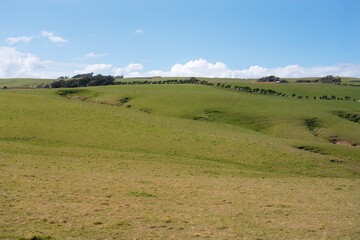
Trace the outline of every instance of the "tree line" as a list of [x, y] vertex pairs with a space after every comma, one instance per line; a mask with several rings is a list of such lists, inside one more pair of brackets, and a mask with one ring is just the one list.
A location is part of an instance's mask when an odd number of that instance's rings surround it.
[[335, 112], [336, 115], [342, 118], [355, 122], [360, 123], [360, 114], [355, 113], [351, 113], [342, 111], [339, 111]]
[[[197, 84], [201, 85], [214, 86], [214, 84], [209, 82], [205, 80], [200, 80], [194, 77], [187, 79], [168, 79], [153, 81], [146, 78], [141, 80], [127, 81], [115, 81], [115, 77], [110, 75], [106, 76], [99, 74], [94, 76], [93, 73], [87, 73], [83, 74], [78, 74], [70, 78], [68, 77], [60, 77], [55, 81], [49, 84], [42, 84], [38, 85], [38, 88], [70, 88], [94, 86], [117, 85], [136, 85], [159, 84]], [[284, 93], [271, 89], [256, 88], [252, 88], [247, 86], [235, 86], [234, 89], [236, 91], [240, 91], [255, 94], [270, 95], [284, 97], [289, 97], [301, 99], [306, 99], [313, 98], [315, 101], [317, 98], [316, 96], [311, 97], [307, 96], [296, 95], [295, 93], [291, 94]], [[323, 95], [323, 96], [318, 97], [318, 99], [323, 100], [331, 100], [356, 101], [356, 99], [352, 99], [350, 96], [340, 97]], [[257, 82], [287, 82], [287, 81], [274, 76], [267, 76], [269, 77], [260, 78]], [[341, 78], [330, 75], [320, 79], [319, 81], [326, 83], [336, 83], [341, 81]], [[216, 86], [219, 87], [229, 89], [233, 87], [230, 84], [220, 83], [216, 83]]]
[[263, 82], [278, 83], [288, 83], [288, 81], [284, 79], [278, 78], [280, 77], [272, 76], [265, 76], [267, 77], [263, 77], [257, 80], [257, 82]]
[[176, 79], [172, 79], [153, 81], [145, 80], [139, 81], [141, 80], [131, 81], [120, 81], [113, 83], [116, 85], [137, 85], [156, 84], [196, 84], [212, 86], [215, 84], [209, 82], [205, 80], [200, 80], [194, 77], [192, 77], [188, 79], [182, 79], [180, 80]]
[[158, 84], [194, 84], [207, 85], [211, 86], [214, 84], [204, 80], [200, 80], [194, 77], [187, 79], [180, 79], [182, 80], [174, 79], [169, 79], [154, 81], [146, 80], [124, 81], [115, 81], [115, 77], [108, 75], [109, 76], [104, 76], [100, 74], [94, 76], [93, 73], [87, 73], [83, 74], [78, 74], [70, 78], [68, 77], [60, 77], [55, 81], [49, 84], [42, 84], [38, 85], [38, 88], [70, 88], [83, 87], [94, 86], [117, 85], [135, 85]]
[[[337, 97], [334, 95], [329, 96], [327, 95], [323, 95], [319, 97], [315, 96], [306, 96], [298, 95], [294, 93], [290, 94], [279, 92], [275, 90], [271, 89], [256, 88], [252, 88], [248, 86], [235, 86], [233, 89], [236, 91], [247, 92], [245, 93], [256, 94], [269, 95], [283, 97], [290, 97], [300, 99], [312, 99], [317, 100], [315, 99], [326, 100], [332, 100], [351, 101], [355, 101], [357, 100], [349, 96], [341, 97]], [[217, 83], [216, 86], [219, 87], [227, 89], [232, 89], [232, 85], [223, 83]]]
[[296, 83], [320, 83], [331, 84], [340, 85], [341, 83], [341, 77], [337, 76], [335, 77], [331, 75], [330, 75], [317, 79], [313, 80], [303, 79], [296, 80]]

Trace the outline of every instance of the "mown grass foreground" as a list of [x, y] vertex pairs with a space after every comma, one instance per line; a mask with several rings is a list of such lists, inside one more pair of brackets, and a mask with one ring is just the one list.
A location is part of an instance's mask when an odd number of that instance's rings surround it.
[[[353, 102], [287, 98], [257, 95], [209, 86], [191, 85], [147, 85], [143, 86], [114, 86], [83, 88], [65, 93], [55, 89], [9, 89], [0, 91], [0, 239], [29, 239], [35, 236], [53, 239], [195, 239], [199, 238], [220, 239], [359, 239], [360, 179], [360, 124], [342, 116], [355, 116], [360, 113], [360, 102]], [[335, 94], [360, 99], [359, 89], [342, 86], [306, 85], [290, 84], [265, 86], [291, 94], [296, 91], [318, 96]]]

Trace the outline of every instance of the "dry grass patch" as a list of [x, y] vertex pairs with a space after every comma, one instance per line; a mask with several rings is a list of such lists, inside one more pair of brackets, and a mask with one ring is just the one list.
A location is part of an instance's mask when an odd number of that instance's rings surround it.
[[[188, 239], [199, 238], [222, 239], [295, 239], [335, 239], [344, 238], [355, 239], [359, 236], [359, 179], [289, 177], [245, 174], [231, 176], [214, 165], [202, 166], [183, 165], [160, 162], [147, 155], [118, 154], [104, 153], [101, 159], [101, 152], [91, 152], [96, 158], [73, 158], [65, 156], [57, 160], [50, 156], [35, 156], [20, 154], [15, 156], [1, 155], [2, 169], [0, 173], [1, 199], [0, 238], [15, 238], [37, 236], [50, 236], [56, 239], [117, 239]], [[208, 174], [208, 171], [216, 171], [220, 174]]]

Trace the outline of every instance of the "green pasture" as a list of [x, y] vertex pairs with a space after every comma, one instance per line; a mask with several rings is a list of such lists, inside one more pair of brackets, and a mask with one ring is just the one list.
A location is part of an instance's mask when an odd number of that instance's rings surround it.
[[[359, 112], [360, 103], [352, 101], [333, 101], [308, 99], [286, 98], [274, 96], [255, 95], [212, 87], [192, 85], [161, 85], [157, 86], [149, 85], [133, 86], [97, 87], [95, 91], [91, 88], [81, 90], [78, 95], [86, 97], [85, 101], [113, 105], [119, 104], [122, 99], [129, 99], [122, 107], [147, 113], [179, 119], [194, 120], [212, 123], [220, 123], [235, 126], [258, 133], [262, 133], [266, 136], [275, 136], [283, 139], [306, 140], [322, 142], [332, 136], [337, 136], [353, 143], [360, 143], [360, 136], [356, 130], [360, 131], [359, 124], [340, 118], [333, 113], [336, 111]], [[323, 89], [331, 94], [345, 94], [356, 98], [359, 94], [351, 87], [327, 86]], [[317, 118], [321, 123], [320, 135], [316, 137], [305, 127], [304, 121], [310, 118]], [[308, 89], [308, 94], [321, 94], [319, 87]], [[305, 91], [304, 86], [299, 86], [298, 92]], [[287, 90], [291, 92], [292, 88]], [[219, 126], [215, 124], [216, 129]]]
[[50, 83], [54, 81], [53, 79], [39, 79], [21, 78], [13, 78], [11, 79], [0, 79], [0, 88], [6, 87], [10, 88], [19, 87], [27, 88], [29, 87], [33, 88], [42, 83]]
[[[339, 111], [360, 114], [360, 101], [332, 101], [260, 95], [234, 91], [235, 84], [252, 86], [256, 84], [234, 82], [231, 89], [200, 85], [128, 85], [65, 89], [0, 89], [0, 239], [30, 239], [34, 237], [56, 239], [311, 239], [356, 239], [360, 237], [358, 211], [360, 207], [360, 123], [336, 116], [335, 112]], [[314, 84], [263, 84], [262, 87], [284, 92], [315, 96], [327, 95], [348, 96], [359, 99], [359, 88]], [[308, 119], [316, 119], [314, 126], [305, 125]], [[336, 137], [338, 145], [330, 141]]]

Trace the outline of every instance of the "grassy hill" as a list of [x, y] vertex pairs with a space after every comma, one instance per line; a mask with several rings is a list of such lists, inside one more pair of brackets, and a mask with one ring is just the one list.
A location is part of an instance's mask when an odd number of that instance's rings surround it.
[[22, 88], [35, 87], [40, 84], [43, 83], [50, 83], [54, 81], [53, 79], [39, 79], [21, 78], [13, 78], [9, 79], [0, 79], [0, 88], [6, 87], [11, 88]]
[[[356, 239], [360, 237], [358, 211], [360, 207], [360, 124], [338, 112], [360, 114], [360, 103], [356, 101], [332, 101], [261, 95], [235, 91], [234, 85], [252, 86], [261, 84], [213, 78], [212, 82], [227, 82], [233, 86], [229, 89], [198, 85], [133, 85], [80, 88], [70, 92], [66, 89], [14, 89], [0, 90], [0, 205], [0, 239], [30, 238], [34, 236], [49, 236], [55, 239], [194, 239], [200, 238], [221, 239]], [[326, 94], [360, 99], [359, 89], [353, 87], [313, 84], [292, 84], [266, 84], [261, 86], [290, 94], [319, 96]]]

